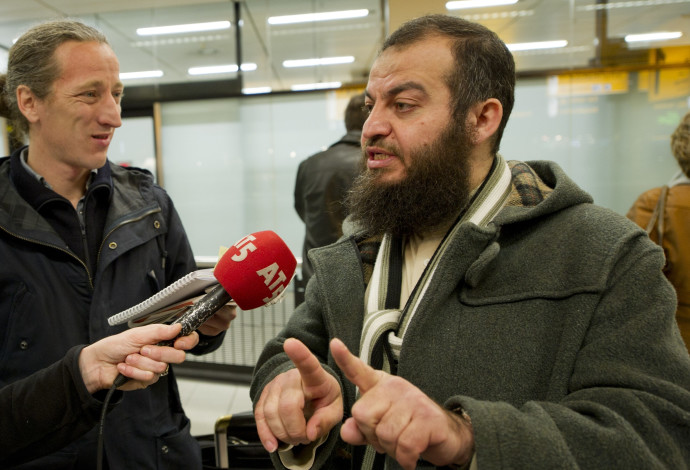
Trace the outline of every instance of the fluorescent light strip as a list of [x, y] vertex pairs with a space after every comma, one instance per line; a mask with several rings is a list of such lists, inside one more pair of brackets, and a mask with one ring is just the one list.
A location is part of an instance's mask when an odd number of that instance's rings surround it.
[[266, 87], [256, 87], [244, 88], [242, 89], [242, 93], [247, 95], [254, 94], [261, 94], [270, 93], [272, 90], [272, 88], [268, 86], [264, 86]]
[[689, 3], [690, 0], [639, 0], [635, 1], [629, 1], [610, 3], [585, 5], [576, 7], [576, 10], [581, 11], [586, 11], [609, 10], [621, 8], [634, 7], [661, 6], [660, 5], [672, 4]]
[[519, 0], [464, 0], [460, 1], [450, 1], [445, 4], [447, 10], [467, 9], [476, 8], [483, 8], [497, 6], [502, 6], [516, 4]]
[[565, 40], [558, 40], [554, 41], [547, 41], [535, 42], [521, 43], [505, 44], [511, 52], [518, 51], [533, 50], [542, 49], [561, 48], [567, 46], [568, 42]]
[[359, 9], [357, 10], [351, 10], [327, 12], [306, 14], [290, 15], [269, 17], [267, 21], [272, 25], [278, 25], [311, 22], [336, 20], [356, 18], [368, 16], [370, 10], [366, 9]]
[[215, 41], [225, 41], [230, 40], [231, 36], [227, 34], [209, 34], [207, 35], [198, 35], [178, 36], [163, 38], [158, 38], [136, 41], [130, 43], [132, 47], [153, 47], [175, 45]]
[[[238, 68], [236, 64], [229, 64], [227, 65], [206, 66], [202, 67], [192, 67], [188, 69], [188, 74], [191, 75], [222, 74], [225, 73], [234, 73], [238, 71]], [[257, 64], [253, 63], [243, 63], [241, 67], [242, 71], [253, 71], [257, 69]]]
[[138, 35], [142, 36], [159, 35], [183, 33], [229, 29], [232, 24], [228, 21], [219, 21], [215, 22], [212, 22], [164, 26], [139, 28], [136, 31]]
[[682, 32], [656, 32], [658, 33], [635, 34], [629, 34], [624, 37], [625, 42], [629, 43], [634, 42], [643, 42], [663, 40], [676, 39], [682, 36]]
[[158, 78], [163, 76], [164, 74], [162, 70], [153, 70], [149, 71], [129, 72], [124, 72], [119, 74], [119, 78], [122, 80], [134, 79], [149, 78]]
[[500, 11], [489, 13], [489, 12], [473, 14], [469, 15], [462, 15], [461, 18], [472, 21], [477, 22], [500, 19], [513, 18], [519, 18], [523, 17], [534, 16], [534, 10], [515, 10], [511, 11]]
[[343, 64], [350, 63], [354, 62], [354, 56], [343, 56], [341, 57], [313, 58], [309, 59], [291, 60], [287, 60], [283, 61], [283, 66], [287, 68], [302, 67], [329, 65]]
[[304, 91], [311, 90], [328, 89], [337, 88], [341, 87], [342, 83], [340, 82], [324, 82], [322, 83], [300, 84], [291, 86], [291, 91]]

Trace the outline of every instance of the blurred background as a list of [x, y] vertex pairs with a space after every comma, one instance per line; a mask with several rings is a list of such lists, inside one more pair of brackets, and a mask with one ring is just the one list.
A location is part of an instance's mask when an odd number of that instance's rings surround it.
[[[0, 2], [0, 49], [6, 49], [31, 24], [48, 18], [70, 16], [82, 19], [104, 30], [119, 57], [123, 74], [150, 74], [149, 78], [131, 78], [131, 85], [179, 84], [178, 92], [192, 94], [194, 84], [218, 81], [205, 88], [209, 95], [247, 91], [288, 91], [309, 85], [359, 85], [363, 83], [383, 37], [405, 20], [429, 12], [452, 14], [482, 23], [496, 32], [514, 51], [519, 71], [528, 72], [615, 66], [664, 65], [677, 61], [675, 51], [690, 45], [689, 17], [690, 5], [682, 0], [603, 1], [599, 0], [440, 1], [382, 0], [128, 0], [94, 2], [90, 0], [24, 0]], [[661, 39], [630, 41], [630, 36], [667, 32]], [[157, 91], [164, 96], [164, 86]]]
[[[385, 36], [404, 21], [426, 13], [444, 13], [476, 21], [497, 32], [513, 52], [517, 65], [516, 105], [502, 140], [501, 152], [506, 159], [527, 160], [544, 159], [557, 161], [600, 204], [624, 215], [640, 192], [668, 182], [677, 167], [669, 149], [669, 137], [690, 105], [690, 0], [517, 0], [496, 2], [476, 0], [451, 1], [425, 0], [102, 0], [1, 0], [0, 5], [0, 73], [6, 70], [7, 52], [19, 35], [34, 23], [57, 17], [75, 17], [104, 31], [118, 56], [125, 88], [122, 128], [118, 129], [109, 152], [112, 162], [149, 168], [173, 198], [188, 233], [200, 266], [213, 265], [220, 246], [228, 246], [250, 232], [269, 229], [278, 232], [299, 259], [305, 230], [293, 207], [294, 182], [299, 162], [336, 141], [344, 134], [343, 113], [350, 96], [365, 89], [368, 71]], [[293, 291], [282, 304], [237, 317], [224, 348], [194, 361], [206, 363], [206, 368], [193, 364], [196, 378], [208, 370], [207, 378], [243, 383], [263, 345], [281, 327], [294, 309]], [[7, 125], [1, 123], [4, 155], [20, 144], [8, 138]]]

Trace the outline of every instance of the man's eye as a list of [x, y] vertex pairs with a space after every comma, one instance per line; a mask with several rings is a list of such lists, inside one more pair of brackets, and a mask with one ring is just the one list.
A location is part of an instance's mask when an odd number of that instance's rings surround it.
[[400, 111], [405, 111], [413, 107], [411, 104], [402, 102], [397, 102], [396, 104], [395, 102], [396, 109]]

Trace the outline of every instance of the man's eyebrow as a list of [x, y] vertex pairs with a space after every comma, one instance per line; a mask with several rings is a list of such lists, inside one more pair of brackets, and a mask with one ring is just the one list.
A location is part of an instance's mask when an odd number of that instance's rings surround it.
[[[417, 82], [412, 81], [408, 81], [394, 87], [387, 91], [383, 93], [383, 96], [387, 98], [391, 97], [408, 90], [418, 90], [425, 94], [427, 93], [425, 87]], [[365, 90], [365, 94], [367, 98], [372, 98], [369, 92]]]
[[412, 81], [408, 81], [401, 84], [385, 92], [384, 95], [388, 97], [393, 96], [405, 91], [410, 90], [418, 90], [426, 94], [426, 90], [421, 84]]
[[[101, 80], [93, 80], [86, 82], [78, 86], [83, 89], [106, 87], [105, 86], [105, 82]], [[119, 81], [114, 84], [114, 88], [124, 89], [124, 84], [120, 81]]]

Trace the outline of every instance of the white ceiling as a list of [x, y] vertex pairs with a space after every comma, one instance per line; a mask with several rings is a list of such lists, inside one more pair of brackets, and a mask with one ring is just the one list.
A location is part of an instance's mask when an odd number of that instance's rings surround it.
[[[347, 84], [362, 84], [385, 33], [386, 0], [245, 0], [240, 3], [242, 26], [242, 62], [257, 63], [257, 70], [243, 73], [244, 87], [271, 86], [275, 91], [288, 90], [293, 84], [338, 81]], [[14, 39], [34, 22], [57, 17], [76, 17], [103, 30], [120, 59], [122, 72], [163, 69], [163, 78], [138, 81], [133, 84], [174, 83], [196, 80], [209, 80], [212, 76], [192, 77], [186, 72], [189, 67], [237, 63], [236, 27], [219, 32], [182, 34], [174, 36], [138, 37], [135, 30], [140, 27], [214, 21], [225, 19], [234, 23], [235, 2], [228, 0], [127, 0], [108, 1], [77, 0], [0, 0], [0, 49], [10, 47]], [[681, 31], [684, 35], [680, 39], [637, 47], [683, 46], [690, 49], [690, 0], [521, 0], [516, 5], [449, 12], [484, 24], [498, 33], [506, 43], [528, 42], [563, 39], [569, 41], [566, 48], [539, 53], [531, 52], [515, 53], [518, 71], [587, 67], [596, 55], [597, 18], [597, 3], [606, 3], [606, 34], [609, 40], [621, 39], [625, 34], [664, 31]], [[281, 26], [268, 26], [267, 16], [367, 8], [370, 12], [366, 18]], [[289, 69], [282, 67], [283, 60], [353, 55], [356, 60], [351, 64]], [[233, 74], [212, 78], [234, 78]]]

